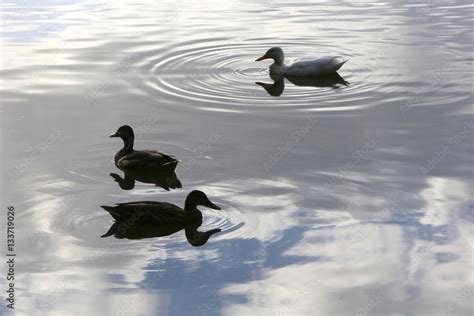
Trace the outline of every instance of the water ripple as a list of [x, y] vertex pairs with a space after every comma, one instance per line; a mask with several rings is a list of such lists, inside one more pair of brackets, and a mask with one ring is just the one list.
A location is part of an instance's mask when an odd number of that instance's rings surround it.
[[[143, 73], [147, 73], [144, 82], [140, 84], [143, 94], [153, 98], [164, 94], [176, 99], [186, 101], [191, 104], [202, 104], [198, 109], [210, 111], [231, 112], [243, 112], [274, 109], [285, 111], [325, 111], [329, 110], [344, 111], [365, 107], [364, 99], [370, 98], [371, 91], [379, 88], [376, 81], [370, 78], [371, 65], [358, 58], [356, 52], [334, 52], [334, 55], [342, 55], [348, 58], [352, 57], [349, 64], [341, 71], [341, 75], [347, 75], [347, 79], [355, 79], [354, 85], [329, 87], [296, 86], [286, 80], [283, 96], [276, 98], [271, 96], [254, 83], [258, 81], [272, 82], [268, 75], [268, 63], [257, 63], [253, 61], [275, 43], [265, 39], [255, 39], [237, 43], [221, 39], [216, 41], [197, 41], [185, 42], [165, 48], [160, 52], [150, 51], [139, 57]], [[287, 57], [301, 57], [314, 50], [317, 43], [310, 39], [301, 39], [298, 43], [289, 40], [280, 42], [280, 45], [286, 49]], [[353, 107], [347, 107], [347, 102], [358, 101]], [[357, 73], [356, 78], [351, 73]], [[345, 106], [339, 108], [343, 102]]]

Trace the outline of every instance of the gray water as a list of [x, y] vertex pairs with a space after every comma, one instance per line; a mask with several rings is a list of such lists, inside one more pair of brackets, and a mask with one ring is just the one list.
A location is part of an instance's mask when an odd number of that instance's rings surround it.
[[[16, 294], [15, 312], [24, 315], [473, 315], [473, 262], [472, 258], [473, 226], [472, 171], [473, 97], [473, 7], [470, 1], [333, 1], [326, 3], [319, 1], [62, 1], [11, 1], [2, 3], [1, 147], [3, 232], [8, 204], [15, 206]], [[205, 220], [201, 230], [221, 228], [203, 247], [191, 247], [182, 231], [164, 238], [130, 239], [100, 238], [114, 221], [100, 206], [139, 200], [164, 201], [182, 206], [187, 193], [195, 189], [203, 190], [222, 210], [202, 209]], [[152, 184], [136, 182], [133, 190], [121, 190], [109, 173], [123, 174], [113, 165], [113, 156], [122, 144], [107, 136], [124, 123], [136, 128], [136, 148], [158, 149], [180, 158], [177, 174], [184, 188], [167, 191]], [[309, 55], [338, 55], [351, 59], [338, 72], [349, 85], [299, 86], [286, 80], [281, 96], [273, 96], [255, 82], [273, 83], [268, 74], [269, 61], [253, 62], [271, 46], [283, 46], [288, 60]], [[8, 286], [2, 276], [2, 294]], [[2, 295], [2, 313], [8, 312]]]

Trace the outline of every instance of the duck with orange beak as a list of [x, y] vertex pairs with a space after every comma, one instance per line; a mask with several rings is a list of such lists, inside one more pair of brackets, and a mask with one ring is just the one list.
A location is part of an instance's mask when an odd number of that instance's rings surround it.
[[294, 77], [299, 76], [303, 77], [329, 75], [335, 74], [348, 60], [341, 61], [339, 57], [325, 57], [314, 59], [307, 58], [299, 60], [289, 66], [284, 64], [284, 58], [285, 58], [283, 50], [279, 47], [272, 47], [263, 55], [255, 60], [256, 62], [268, 59], [273, 59], [274, 63], [269, 68], [270, 72], [270, 76], [287, 76]]

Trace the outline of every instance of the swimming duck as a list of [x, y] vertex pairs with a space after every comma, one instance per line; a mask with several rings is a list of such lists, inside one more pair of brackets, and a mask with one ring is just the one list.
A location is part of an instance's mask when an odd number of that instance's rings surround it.
[[333, 74], [337, 72], [347, 60], [341, 61], [336, 57], [324, 57], [316, 59], [311, 59], [307, 58], [298, 60], [289, 66], [284, 64], [284, 51], [279, 47], [272, 47], [262, 56], [256, 59], [257, 62], [266, 59], [273, 59], [274, 63], [270, 67], [270, 76], [316, 76]]
[[194, 190], [186, 197], [184, 210], [173, 204], [164, 202], [146, 201], [141, 201], [116, 204], [116, 206], [100, 206], [105, 210], [110, 213], [111, 216], [118, 221], [125, 221], [129, 224], [149, 223], [150, 224], [186, 224], [201, 225], [202, 221], [202, 214], [196, 206], [205, 206], [219, 211], [221, 208], [211, 202], [207, 196], [202, 191]]
[[160, 169], [167, 170], [174, 170], [179, 162], [174, 157], [154, 150], [143, 150], [137, 151], [133, 149], [134, 141], [134, 133], [132, 127], [125, 125], [120, 127], [117, 131], [109, 136], [112, 137], [120, 137], [123, 141], [124, 147], [116, 153], [114, 158], [115, 164], [118, 168], [124, 171], [127, 170], [140, 170], [144, 172]]

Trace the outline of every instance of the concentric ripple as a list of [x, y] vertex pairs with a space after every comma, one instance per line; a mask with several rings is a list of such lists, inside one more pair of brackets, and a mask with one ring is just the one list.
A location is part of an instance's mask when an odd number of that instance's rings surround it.
[[[276, 43], [256, 39], [251, 41], [233, 42], [224, 40], [183, 42], [178, 45], [166, 47], [160, 53], [155, 50], [143, 54], [141, 65], [143, 73], [148, 73], [138, 89], [145, 89], [144, 94], [162, 100], [164, 94], [181, 104], [188, 100], [187, 104], [192, 104], [202, 110], [226, 112], [242, 112], [273, 108], [282, 110], [325, 111], [343, 111], [359, 109], [368, 106], [367, 99], [373, 97], [372, 91], [379, 89], [382, 82], [370, 77], [371, 67], [376, 67], [375, 63], [371, 65], [351, 51], [340, 52], [336, 51], [331, 53], [352, 59], [339, 72], [350, 85], [334, 84], [327, 86], [297, 86], [286, 79], [284, 90], [280, 97], [271, 96], [255, 82], [273, 83], [268, 74], [269, 61], [257, 63], [253, 61]], [[278, 44], [284, 48], [290, 64], [292, 59], [314, 54], [315, 47], [322, 45], [310, 39], [302, 39], [301, 42], [287, 41]], [[388, 76], [397, 76], [390, 69]]]

